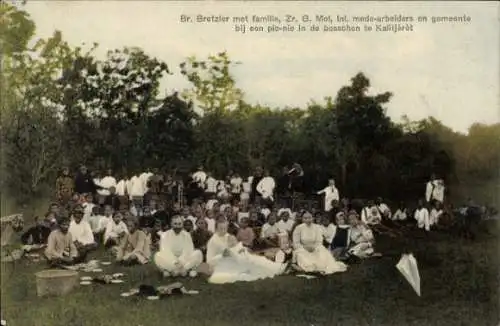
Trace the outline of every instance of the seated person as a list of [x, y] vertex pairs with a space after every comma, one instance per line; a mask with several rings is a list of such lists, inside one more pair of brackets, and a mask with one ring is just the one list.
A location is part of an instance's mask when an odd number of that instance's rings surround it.
[[185, 276], [189, 274], [192, 278], [197, 275], [196, 269], [203, 261], [203, 255], [201, 251], [194, 248], [194, 245], [190, 233], [183, 229], [183, 220], [181, 216], [175, 216], [172, 220], [172, 228], [161, 235], [159, 250], [154, 256], [154, 261], [156, 265], [163, 273], [164, 277], [172, 276]]
[[338, 272], [343, 272], [347, 270], [347, 266], [343, 263], [335, 259], [328, 249], [323, 246], [323, 231], [319, 225], [313, 223], [313, 217], [311, 213], [307, 212], [302, 215], [303, 223], [294, 228], [293, 235], [294, 259], [297, 265], [298, 269], [308, 273], [314, 272], [318, 272], [322, 274], [332, 274]]
[[137, 219], [129, 219], [126, 224], [127, 226], [128, 232], [121, 240], [117, 252], [116, 261], [125, 265], [144, 264], [148, 263], [151, 255], [151, 238], [146, 235], [142, 230], [138, 229], [139, 224]]
[[106, 196], [103, 204], [111, 206], [115, 211], [118, 211], [120, 208], [121, 204], [119, 196], [116, 193], [116, 188], [113, 186], [109, 188], [110, 195]]
[[213, 233], [208, 230], [208, 226], [205, 219], [201, 218], [197, 220], [196, 225], [197, 226], [195, 230], [191, 234], [193, 242], [194, 248], [199, 250], [203, 253], [204, 257], [206, 256], [207, 244]]
[[367, 206], [362, 209], [361, 220], [365, 224], [378, 233], [382, 234], [386, 234], [392, 236], [403, 235], [398, 231], [382, 224], [382, 214], [377, 205], [375, 205], [373, 201], [369, 201]]
[[128, 234], [128, 230], [127, 225], [123, 222], [123, 218], [121, 212], [116, 212], [106, 226], [104, 234], [103, 242], [106, 248], [109, 248], [118, 245], [124, 237]]
[[278, 228], [281, 232], [285, 232], [289, 234], [291, 234], [292, 229], [294, 225], [294, 221], [291, 217], [291, 210], [289, 209], [280, 209], [278, 212], [279, 221], [276, 223]]
[[78, 255], [84, 260], [89, 252], [95, 250], [97, 247], [97, 243], [95, 243], [93, 234], [89, 223], [83, 220], [84, 212], [83, 207], [77, 207], [74, 211], [72, 216], [73, 218], [70, 223], [68, 232], [71, 234], [74, 244], [78, 251]]
[[[323, 232], [323, 243], [326, 248], [330, 248], [330, 245], [335, 233], [336, 225], [330, 221], [330, 219], [326, 213], [321, 219], [320, 223], [315, 223], [320, 225]], [[336, 216], [344, 214], [342, 213], [344, 212], [338, 212]]]
[[430, 212], [429, 217], [429, 222], [430, 226], [434, 228], [438, 227], [440, 220], [444, 213], [441, 202], [439, 201], [434, 201], [433, 206], [433, 207]]
[[209, 283], [214, 283], [218, 284], [225, 283], [231, 283], [239, 281], [251, 281], [273, 277], [282, 273], [286, 269], [286, 264], [271, 261], [261, 256], [255, 255], [251, 253], [243, 246], [239, 243], [235, 237], [227, 232], [228, 222], [224, 219], [218, 219], [216, 226], [216, 231], [207, 244], [207, 262], [210, 267], [212, 274], [209, 279]]
[[241, 242], [243, 246], [244, 246], [250, 249], [253, 247], [255, 239], [255, 235], [254, 230], [250, 227], [248, 222], [248, 218], [243, 218], [240, 223], [240, 227], [238, 231], [236, 236], [237, 240]]
[[351, 227], [350, 238], [350, 247], [348, 253], [355, 256], [359, 258], [365, 258], [373, 256], [380, 256], [380, 254], [374, 252], [375, 239], [372, 232], [369, 227], [360, 220], [356, 214], [351, 213], [349, 216], [349, 223]]
[[[236, 236], [239, 230], [239, 225], [237, 221], [237, 216], [238, 215], [230, 213], [232, 214], [225, 215], [228, 222], [228, 232], [233, 235]], [[223, 214], [222, 216], [224, 216]]]
[[404, 202], [400, 202], [399, 206], [394, 215], [392, 215], [391, 220], [397, 225], [401, 224], [403, 222], [407, 221], [408, 213], [406, 206]]
[[27, 245], [43, 246], [47, 244], [48, 238], [51, 232], [51, 226], [53, 225], [46, 223], [46, 219], [51, 219], [49, 218], [54, 215], [48, 212], [45, 219], [40, 219], [39, 217], [35, 217], [35, 226], [30, 228], [21, 236], [21, 240], [22, 244]]
[[47, 259], [50, 266], [55, 267], [63, 265], [72, 265], [81, 262], [78, 252], [71, 235], [68, 231], [70, 223], [69, 219], [61, 219], [59, 222], [59, 227], [51, 232], [48, 238], [47, 247], [45, 251], [45, 256]]
[[[350, 225], [345, 222], [347, 222], [345, 216], [344, 211], [337, 213], [335, 220], [335, 224], [333, 224], [333, 232], [328, 233], [328, 237], [327, 242], [329, 242], [329, 248], [333, 255], [337, 259], [342, 260], [347, 258], [347, 251], [349, 247], [350, 243]], [[350, 213], [356, 215], [356, 212]]]
[[104, 210], [98, 206], [94, 206], [91, 213], [88, 218], [88, 221], [90, 225], [95, 237], [99, 234], [99, 232], [104, 230], [100, 230], [101, 223], [101, 219], [105, 218], [104, 214]]

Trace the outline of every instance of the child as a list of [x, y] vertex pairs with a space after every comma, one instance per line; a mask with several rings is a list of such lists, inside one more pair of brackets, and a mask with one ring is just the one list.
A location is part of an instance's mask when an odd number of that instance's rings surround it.
[[107, 224], [104, 234], [104, 244], [106, 248], [117, 246], [123, 238], [127, 235], [128, 231], [127, 227], [123, 221], [122, 222], [123, 217], [121, 213], [117, 211], [113, 216], [112, 220]]
[[255, 234], [253, 229], [249, 226], [249, 222], [248, 218], [243, 218], [240, 223], [240, 227], [237, 234], [237, 240], [241, 242], [244, 246], [250, 249], [253, 247], [255, 238]]

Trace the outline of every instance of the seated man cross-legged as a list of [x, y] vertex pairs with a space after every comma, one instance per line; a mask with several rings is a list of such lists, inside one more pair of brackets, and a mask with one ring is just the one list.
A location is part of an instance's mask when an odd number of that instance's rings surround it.
[[139, 223], [137, 219], [133, 218], [127, 220], [128, 233], [121, 239], [120, 244], [117, 250], [117, 262], [121, 263], [125, 265], [144, 264], [148, 263], [151, 253], [151, 239], [142, 230], [138, 229]]
[[185, 231], [183, 228], [183, 219], [179, 216], [175, 216], [172, 220], [172, 229], [165, 232], [161, 235], [159, 250], [154, 256], [154, 261], [156, 265], [163, 273], [165, 277], [171, 276], [185, 276], [189, 274], [192, 278], [197, 275], [196, 268], [203, 262], [203, 253], [199, 250], [195, 250], [192, 238], [189, 232]]
[[79, 263], [81, 259], [78, 254], [78, 251], [74, 243], [71, 235], [68, 231], [70, 222], [69, 219], [64, 219], [59, 222], [59, 227], [51, 232], [48, 238], [48, 243], [45, 252], [45, 256], [47, 259], [50, 266], [55, 267], [66, 265], [71, 265]]

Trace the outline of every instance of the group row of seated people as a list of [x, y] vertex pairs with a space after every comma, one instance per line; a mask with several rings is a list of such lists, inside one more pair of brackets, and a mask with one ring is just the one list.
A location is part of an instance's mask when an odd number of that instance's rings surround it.
[[[212, 283], [273, 276], [283, 272], [288, 262], [292, 262], [297, 269], [309, 272], [331, 273], [346, 270], [346, 265], [340, 262], [355, 257], [363, 258], [375, 255], [374, 249], [375, 239], [372, 230], [383, 230], [380, 216], [396, 223], [409, 219], [403, 206], [393, 215], [385, 204], [378, 200], [370, 203], [358, 213], [334, 202], [332, 210], [327, 214], [320, 212], [293, 212], [288, 208], [274, 209], [265, 207], [251, 206], [247, 209], [214, 200], [194, 204], [190, 207], [166, 209], [166, 204], [151, 202], [145, 206], [132, 202], [130, 206], [115, 211], [111, 205], [100, 206], [93, 204], [92, 195], [86, 195], [73, 205], [71, 214], [62, 214], [57, 204], [52, 205], [48, 214], [23, 236], [24, 242], [38, 242], [47, 244], [45, 255], [51, 265], [73, 264], [85, 261], [87, 254], [101, 244], [114, 253], [117, 261], [126, 264], [144, 264], [152, 260], [165, 275], [196, 275], [199, 266], [204, 262], [208, 263]], [[421, 204], [414, 214], [416, 219], [424, 208]]]

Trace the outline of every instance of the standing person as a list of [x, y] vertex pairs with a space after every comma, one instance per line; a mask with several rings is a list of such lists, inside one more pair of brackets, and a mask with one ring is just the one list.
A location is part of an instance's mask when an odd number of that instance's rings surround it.
[[435, 174], [432, 174], [431, 177], [430, 181], [427, 182], [426, 187], [425, 198], [427, 203], [429, 204], [433, 202], [434, 201], [438, 201], [442, 203], [443, 204], [444, 203], [445, 187], [444, 182], [442, 179], [438, 179]]
[[60, 175], [56, 180], [56, 197], [58, 201], [64, 205], [68, 203], [72, 198], [75, 186], [75, 181], [70, 175], [68, 167], [64, 167]]
[[90, 193], [95, 193], [96, 187], [94, 181], [89, 173], [87, 168], [85, 167], [87, 166], [82, 165], [79, 170], [75, 178], [75, 193], [79, 194], [80, 195]]
[[418, 202], [418, 206], [414, 213], [414, 217], [417, 222], [417, 226], [421, 229], [425, 229], [425, 231], [430, 231], [430, 217], [428, 209], [424, 206], [424, 202], [421, 198]]
[[250, 199], [250, 203], [255, 204], [260, 204], [261, 195], [257, 189], [257, 187], [262, 179], [264, 178], [262, 166], [261, 168], [260, 166], [255, 169], [255, 172], [253, 176], [249, 177], [249, 179], [251, 186]]
[[256, 187], [257, 192], [259, 193], [264, 202], [271, 206], [274, 201], [274, 194], [275, 186], [276, 186], [274, 178], [270, 176], [270, 174], [268, 170], [267, 169], [264, 173], [264, 177], [260, 180]]
[[112, 171], [113, 170], [109, 169], [106, 172], [106, 176], [103, 177], [100, 181], [100, 186], [103, 188], [97, 191], [100, 196], [106, 197], [110, 195], [110, 188], [113, 187], [116, 189], [117, 183], [116, 178], [112, 176]]
[[324, 210], [325, 212], [329, 212], [333, 209], [332, 203], [334, 200], [339, 201], [340, 197], [339, 192], [335, 185], [335, 181], [332, 177], [328, 182], [328, 186], [321, 190], [316, 193], [319, 195], [324, 194]]
[[218, 181], [213, 177], [211, 172], [209, 172], [205, 175], [207, 175], [205, 182], [205, 200], [207, 201], [211, 199], [215, 199], [217, 191], [217, 189]]
[[282, 207], [291, 207], [291, 204], [289, 199], [290, 197], [290, 191], [291, 181], [289, 173], [289, 167], [285, 166], [282, 171], [282, 175], [278, 178], [276, 187], [278, 199], [278, 204]]
[[231, 188], [231, 193], [234, 201], [235, 200], [240, 200], [240, 195], [242, 191], [242, 187], [243, 181], [241, 177], [240, 177], [238, 173], [234, 173], [231, 177], [230, 181], [229, 181]]

